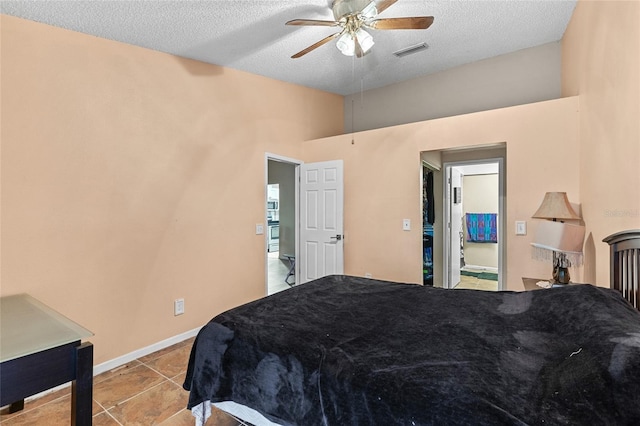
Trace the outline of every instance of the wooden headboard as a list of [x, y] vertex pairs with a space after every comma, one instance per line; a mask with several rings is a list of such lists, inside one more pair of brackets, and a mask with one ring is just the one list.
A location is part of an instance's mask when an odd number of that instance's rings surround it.
[[610, 287], [620, 291], [623, 295], [635, 308], [640, 309], [640, 230], [628, 230], [612, 234], [602, 240], [610, 245]]

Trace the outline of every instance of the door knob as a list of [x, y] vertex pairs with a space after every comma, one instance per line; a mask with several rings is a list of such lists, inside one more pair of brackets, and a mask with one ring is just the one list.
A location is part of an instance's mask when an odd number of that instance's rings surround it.
[[338, 235], [330, 237], [332, 239], [334, 239], [338, 241], [342, 240], [342, 235], [338, 234]]

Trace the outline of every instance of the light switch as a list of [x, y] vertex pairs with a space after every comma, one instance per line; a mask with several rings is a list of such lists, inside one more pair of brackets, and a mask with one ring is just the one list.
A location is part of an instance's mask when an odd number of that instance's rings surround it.
[[403, 219], [403, 223], [402, 228], [404, 231], [409, 231], [411, 228], [411, 223], [410, 219]]
[[526, 225], [526, 221], [516, 221], [516, 235], [525, 235], [527, 234]]
[[264, 234], [264, 228], [263, 224], [256, 224], [256, 235], [260, 235]]

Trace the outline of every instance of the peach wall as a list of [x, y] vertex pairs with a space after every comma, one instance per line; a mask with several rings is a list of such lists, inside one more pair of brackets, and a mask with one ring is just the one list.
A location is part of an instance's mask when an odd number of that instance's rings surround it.
[[[264, 222], [264, 154], [268, 152], [295, 158], [300, 156], [299, 141], [342, 133], [343, 97], [227, 69], [2, 15], [1, 19], [2, 89], [2, 172], [1, 295], [28, 292], [94, 332], [95, 362], [100, 363], [202, 325], [217, 313], [265, 294], [264, 236], [255, 236], [255, 224]], [[185, 298], [186, 314], [173, 317], [173, 299]]]
[[579, 0], [562, 42], [563, 56], [563, 74], [562, 79], [564, 95], [579, 95], [581, 152], [580, 161], [580, 196], [587, 235], [585, 251], [585, 280], [609, 286], [609, 247], [601, 240], [612, 233], [628, 229], [640, 229], [640, 82], [640, 1], [589, 1]]
[[[562, 99], [404, 125], [303, 142], [304, 161], [344, 160], [345, 201], [345, 273], [362, 276], [368, 271], [375, 278], [416, 283], [422, 282], [421, 248], [422, 240], [420, 174], [420, 152], [505, 143], [507, 155], [506, 168], [506, 248], [505, 288], [512, 290], [523, 290], [522, 277], [547, 277], [550, 273], [550, 264], [533, 260], [530, 245], [537, 223], [531, 217], [547, 191], [567, 191], [570, 201], [579, 202], [579, 178], [578, 97]], [[515, 220], [527, 220], [529, 225], [527, 236], [514, 236]], [[412, 231], [402, 231], [402, 218], [412, 219]], [[581, 278], [582, 272], [579, 268], [572, 275], [576, 281]]]

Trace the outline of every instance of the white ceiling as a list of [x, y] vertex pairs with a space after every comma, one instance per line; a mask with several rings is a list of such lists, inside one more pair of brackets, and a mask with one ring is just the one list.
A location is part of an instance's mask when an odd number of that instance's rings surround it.
[[[577, 0], [491, 0], [400, 0], [378, 17], [434, 16], [434, 24], [428, 30], [371, 30], [375, 43], [370, 53], [360, 59], [344, 56], [336, 49], [334, 40], [298, 59], [290, 59], [291, 55], [335, 32], [336, 27], [301, 27], [285, 26], [286, 21], [297, 18], [332, 20], [331, 0], [99, 0], [0, 0], [0, 9], [2, 13], [205, 62], [228, 67], [338, 94], [346, 95], [445, 70], [460, 65], [559, 40], [563, 35]], [[392, 52], [425, 41], [429, 49], [400, 59]]]

